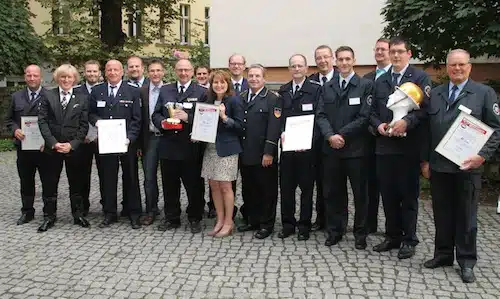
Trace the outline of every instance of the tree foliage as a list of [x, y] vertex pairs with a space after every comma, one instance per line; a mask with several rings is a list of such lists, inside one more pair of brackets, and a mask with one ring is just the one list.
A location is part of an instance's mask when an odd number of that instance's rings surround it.
[[0, 43], [0, 79], [6, 75], [15, 75], [22, 74], [23, 70], [27, 63], [39, 63], [43, 57], [43, 45], [33, 29], [30, 20], [30, 15], [28, 7], [28, 1], [16, 0], [0, 0], [0, 39], [3, 43]]
[[[66, 62], [81, 66], [86, 60], [95, 59], [103, 62], [111, 58], [122, 59], [133, 54], [137, 54], [144, 46], [163, 36], [172, 36], [170, 25], [179, 17], [179, 0], [146, 0], [140, 1], [128, 0], [36, 0], [52, 12], [52, 22], [53, 28], [44, 35], [44, 41], [51, 53], [50, 58], [54, 65]], [[142, 30], [137, 36], [128, 36], [124, 31], [129, 21], [128, 15], [132, 16], [132, 21], [140, 21]], [[164, 28], [163, 32], [159, 28]]]
[[386, 4], [382, 10], [382, 14], [387, 22], [384, 32], [386, 36], [402, 36], [409, 40], [412, 46], [414, 57], [436, 65], [445, 62], [447, 52], [454, 48], [463, 48], [470, 52], [472, 57], [479, 57], [484, 55], [500, 57], [500, 1], [494, 0], [387, 0]]

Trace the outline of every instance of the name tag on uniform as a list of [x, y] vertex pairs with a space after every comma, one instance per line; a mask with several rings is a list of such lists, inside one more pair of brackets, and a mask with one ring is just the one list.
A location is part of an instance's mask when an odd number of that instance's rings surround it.
[[188, 109], [192, 109], [193, 105], [193, 103], [183, 103], [183, 108]]
[[349, 98], [349, 105], [360, 105], [360, 98]]
[[97, 107], [101, 108], [106, 106], [106, 102], [104, 101], [97, 101]]
[[472, 110], [462, 105], [461, 105], [457, 108], [460, 110], [469, 115], [471, 114]]
[[312, 111], [313, 109], [313, 105], [311, 104], [302, 104], [302, 111]]

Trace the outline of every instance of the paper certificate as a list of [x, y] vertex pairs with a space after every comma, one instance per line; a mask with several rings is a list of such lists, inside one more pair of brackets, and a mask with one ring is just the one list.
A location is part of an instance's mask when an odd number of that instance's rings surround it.
[[126, 143], [127, 136], [126, 133], [126, 119], [107, 119], [105, 120], [99, 120], [97, 130], [98, 128], [98, 140], [99, 154], [124, 153], [128, 151], [128, 146]]
[[289, 117], [286, 118], [285, 133], [283, 147], [283, 151], [287, 151], [308, 150], [312, 148], [312, 143], [314, 124], [314, 115], [313, 114], [309, 115]]
[[460, 167], [464, 161], [472, 156], [477, 154], [488, 140], [494, 131], [488, 126], [474, 117], [463, 112], [461, 112], [438, 145], [435, 150], [442, 155]]
[[40, 150], [41, 146], [44, 145], [44, 140], [41, 134], [38, 123], [38, 116], [21, 116], [21, 130], [25, 136], [21, 143], [21, 150]]
[[211, 143], [215, 143], [217, 134], [218, 123], [219, 119], [219, 106], [209, 104], [197, 103], [195, 107], [195, 112], [193, 122], [193, 127], [191, 137], [192, 140], [194, 140]]

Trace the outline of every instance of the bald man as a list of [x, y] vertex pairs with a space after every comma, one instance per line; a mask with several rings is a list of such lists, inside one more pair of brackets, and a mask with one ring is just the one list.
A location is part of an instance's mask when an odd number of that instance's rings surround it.
[[141, 227], [139, 220], [141, 212], [141, 207], [138, 176], [133, 165], [136, 161], [137, 142], [141, 127], [140, 91], [136, 86], [122, 81], [123, 73], [123, 66], [118, 60], [111, 60], [106, 63], [105, 72], [107, 81], [94, 87], [91, 92], [89, 110], [89, 122], [99, 128], [99, 121], [107, 119], [125, 119], [128, 151], [122, 154], [99, 154], [99, 167], [102, 174], [102, 192], [101, 197], [103, 201], [104, 218], [99, 227], [104, 228], [117, 221], [117, 196], [118, 166], [122, 165], [124, 191], [127, 195], [126, 205], [131, 225], [134, 230]]
[[[44, 154], [38, 149], [32, 149], [28, 150], [22, 147], [22, 141], [26, 137], [22, 131], [21, 120], [23, 116], [37, 116], [42, 97], [45, 97], [46, 90], [41, 85], [41, 70], [39, 66], [35, 65], [30, 65], [25, 68], [24, 77], [27, 87], [14, 93], [6, 116], [6, 125], [11, 134], [14, 138], [14, 142], [17, 152], [17, 165], [20, 182], [20, 188], [22, 207], [21, 211], [23, 215], [17, 220], [17, 225], [21, 225], [29, 222], [34, 218], [35, 211], [33, 206], [35, 195], [35, 175], [38, 170], [42, 183], [42, 188], [45, 192], [47, 165]], [[45, 193], [41, 193], [45, 203], [47, 197]]]

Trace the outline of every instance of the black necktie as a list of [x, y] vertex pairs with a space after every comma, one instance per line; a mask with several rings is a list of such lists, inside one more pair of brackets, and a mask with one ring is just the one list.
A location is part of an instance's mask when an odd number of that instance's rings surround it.
[[343, 79], [341, 84], [341, 88], [343, 91], [346, 87], [346, 81], [347, 80]]
[[109, 98], [114, 99], [115, 97], [115, 93], [114, 88], [115, 90], [116, 86], [110, 86], [111, 90], [109, 97]]
[[30, 102], [33, 102], [35, 100], [36, 96], [36, 92], [31, 92], [31, 97]]
[[393, 77], [392, 83], [394, 87], [398, 85], [398, 79], [400, 75], [399, 73], [392, 73], [392, 77]]
[[250, 98], [248, 102], [251, 102], [255, 96], [255, 94], [250, 94]]
[[321, 79], [323, 83], [322, 85], [324, 85], [327, 81], [326, 75], [325, 77], [324, 75]]
[[184, 88], [186, 88], [182, 85], [181, 84], [180, 89], [179, 95], [182, 95], [184, 92]]
[[235, 91], [238, 93], [240, 92], [240, 83], [235, 83], [234, 86]]
[[296, 85], [295, 88], [294, 95], [296, 95], [299, 90], [300, 86], [299, 88], [299, 85]]
[[456, 97], [456, 94], [458, 90], [458, 87], [455, 85], [453, 86], [451, 91], [452, 91], [448, 99], [450, 105], [451, 104], [454, 102], [454, 101]]

